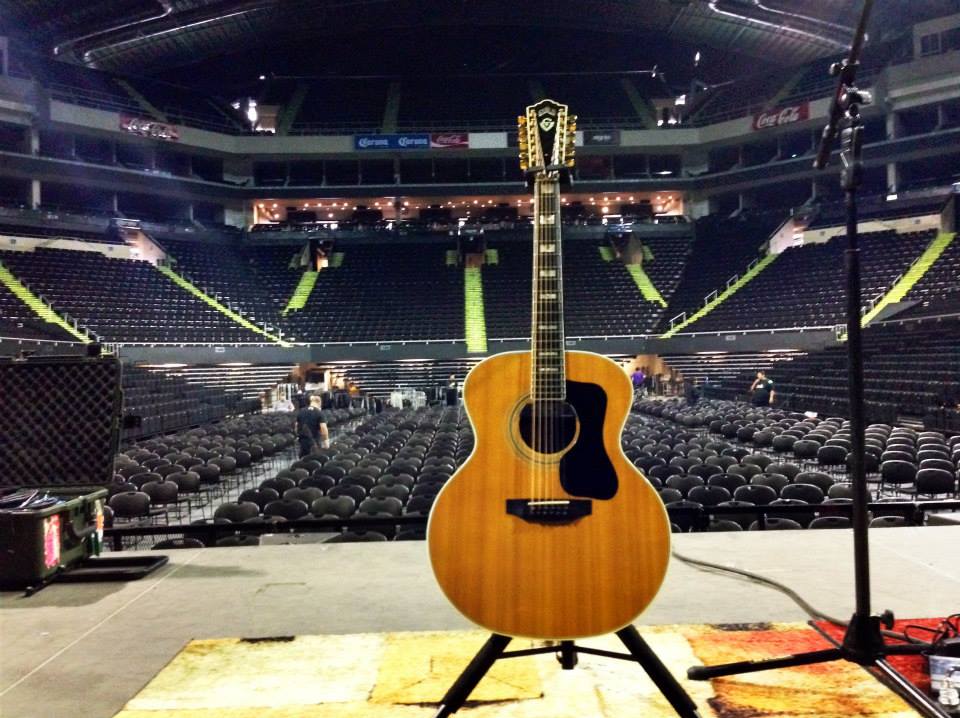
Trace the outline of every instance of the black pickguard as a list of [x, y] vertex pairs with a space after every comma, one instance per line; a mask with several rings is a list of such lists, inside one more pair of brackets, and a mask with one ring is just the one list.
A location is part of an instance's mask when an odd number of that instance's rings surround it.
[[560, 480], [564, 491], [571, 495], [603, 500], [614, 498], [618, 489], [618, 481], [615, 470], [603, 444], [603, 427], [608, 398], [603, 388], [596, 384], [567, 380], [566, 385], [566, 401], [574, 407], [579, 421], [579, 435], [576, 442], [560, 460]]

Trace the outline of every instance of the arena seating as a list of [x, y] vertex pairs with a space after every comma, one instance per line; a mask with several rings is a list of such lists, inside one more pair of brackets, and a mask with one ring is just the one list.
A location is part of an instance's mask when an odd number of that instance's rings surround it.
[[[694, 407], [675, 401], [640, 401], [625, 428], [621, 443], [629, 459], [646, 474], [670, 512], [674, 531], [849, 527], [850, 481], [846, 467], [849, 450], [849, 425], [840, 418], [821, 419], [729, 401], [702, 401]], [[398, 527], [391, 519], [428, 513], [439, 490], [471, 452], [474, 440], [464, 414], [456, 408], [429, 407], [386, 411], [337, 436], [329, 449], [318, 450], [220, 504], [213, 513], [219, 523], [276, 522], [317, 518], [342, 522], [346, 534], [329, 540], [361, 540], [349, 523], [352, 518], [383, 519], [383, 524], [371, 528], [377, 540], [423, 538], [423, 529]], [[868, 429], [868, 477], [873, 501], [953, 498], [957, 493], [957, 450], [942, 435], [873, 423]], [[871, 508], [873, 518], [902, 515], [903, 509], [874, 503]], [[754, 509], [762, 504], [771, 508], [767, 518], [761, 519]], [[916, 519], [912, 510], [906, 522]]]
[[[801, 527], [824, 528], [850, 526], [841, 522], [818, 522], [819, 517], [836, 515], [834, 506], [849, 502], [852, 495], [847, 467], [850, 453], [849, 423], [840, 418], [812, 418], [771, 408], [729, 402], [703, 401], [692, 407], [680, 402], [646, 401], [636, 407], [642, 418], [633, 417], [625, 431], [627, 454], [657, 486], [668, 509], [682, 501], [709, 510], [713, 506], [733, 510], [761, 504], [779, 508], [770, 516], [797, 522]], [[872, 501], [953, 498], [957, 497], [957, 442], [937, 432], [925, 432], [876, 422], [866, 428], [866, 470]], [[717, 518], [736, 519], [741, 528], [760, 529], [761, 525], [747, 512], [741, 515], [726, 514]], [[901, 514], [895, 508], [885, 511], [880, 503], [871, 505], [873, 518]], [[739, 530], [726, 525], [712, 530]], [[689, 528], [675, 524], [674, 531]], [[913, 521], [913, 511], [903, 521]], [[810, 506], [809, 511], [795, 507]]]
[[473, 437], [465, 416], [458, 409], [436, 407], [385, 412], [363, 422], [351, 432], [339, 434], [328, 449], [319, 449], [237, 496], [237, 501], [220, 505], [215, 512], [216, 518], [231, 521], [279, 521], [315, 518], [349, 519], [355, 517], [383, 518], [386, 522], [376, 532], [390, 538], [423, 538], [423, 528], [418, 528], [409, 533], [397, 532], [389, 519], [403, 515], [427, 515], [439, 490], [473, 449]]
[[111, 74], [68, 63], [32, 57], [30, 61], [31, 75], [49, 87], [52, 98], [85, 106], [139, 115], [143, 115], [143, 108], [119, 85], [115, 82]]
[[[892, 322], [869, 327], [863, 332], [865, 379], [865, 403], [867, 416], [872, 421], [895, 423], [902, 414], [919, 418], [949, 401], [954, 407], [960, 395], [960, 321], [953, 319], [919, 324]], [[797, 411], [815, 411], [828, 414], [848, 414], [847, 390], [848, 382], [846, 347], [841, 345], [778, 365], [771, 377], [775, 383], [778, 405]], [[744, 372], [720, 388], [710, 388], [711, 394], [730, 398], [744, 395], [753, 380], [753, 372]]]
[[530, 242], [504, 242], [488, 241], [488, 248], [496, 251], [499, 261], [495, 264], [488, 264], [483, 267], [484, 304], [489, 308], [486, 313], [487, 333], [488, 338], [516, 338], [529, 336], [531, 323], [532, 271], [532, 248]]
[[[292, 237], [287, 245], [205, 239], [202, 231], [191, 225], [190, 240], [170, 230], [161, 242], [182, 274], [200, 288], [261, 326], [283, 330], [286, 337], [311, 342], [464, 339], [463, 268], [446, 264], [453, 240], [439, 242], [428, 231], [338, 239], [334, 251], [343, 261], [321, 271], [305, 308], [281, 315], [304, 273], [294, 260], [306, 242]], [[567, 335], [602, 336], [649, 334], [668, 329], [670, 317], [698, 309], [707, 293], [723, 289], [729, 277], [744, 270], [781, 214], [759, 215], [755, 217], [699, 220], [695, 242], [687, 236], [644, 232], [644, 271], [669, 306], [646, 301], [619, 260], [604, 261], [605, 240], [574, 236], [564, 241]], [[192, 295], [174, 286], [148, 263], [109, 258], [99, 253], [44, 249], [33, 252], [5, 252], [2, 256], [12, 272], [61, 312], [77, 320], [103, 341], [141, 343], [254, 342], [259, 339]], [[827, 241], [788, 249], [749, 283], [682, 331], [690, 333], [836, 326], [845, 321], [843, 254], [846, 240], [839, 235]], [[491, 228], [485, 234], [486, 245], [498, 259], [482, 267], [487, 337], [495, 339], [526, 337], [529, 333], [532, 259], [528, 230]], [[885, 231], [862, 234], [862, 276], [864, 305], [884, 295], [929, 244], [933, 231], [904, 233]], [[903, 318], [956, 312], [960, 242], [954, 241], [905, 298], [918, 304], [900, 313]], [[86, 241], [102, 239], [98, 233], [79, 231], [62, 233]], [[43, 232], [56, 238], [62, 231], [52, 227]], [[33, 229], [17, 226], [10, 228], [23, 234]]]
[[[645, 300], [622, 263], [617, 260], [603, 261], [598, 248], [606, 244], [583, 239], [583, 241], [566, 241], [563, 248], [564, 274], [563, 272], [565, 329], [567, 336], [637, 335], [650, 333], [658, 321], [663, 308], [659, 305]], [[488, 314], [500, 311], [499, 305], [491, 305]]]
[[906, 295], [904, 301], [915, 301], [919, 303], [905, 312], [897, 315], [897, 318], [916, 317], [960, 312], [960, 242], [955, 238], [937, 260], [917, 282]]
[[238, 309], [249, 319], [262, 325], [276, 322], [288, 299], [292, 289], [300, 274], [286, 266], [297, 248], [292, 246], [239, 248], [231, 244], [215, 244], [183, 240], [165, 239], [162, 243], [163, 247], [177, 262], [176, 269], [211, 296], [220, 297], [223, 302]]
[[[845, 321], [844, 267], [843, 258], [845, 238], [837, 236], [824, 243], [806, 245], [787, 249], [777, 260], [744, 287], [685, 330], [693, 332], [801, 327], [830, 327]], [[874, 297], [888, 290], [899, 275], [903, 273], [935, 236], [935, 231], [899, 234], [892, 231], [865, 233], [861, 237], [861, 260], [862, 294], [865, 304]]]
[[179, 288], [158, 272], [154, 266], [144, 261], [108, 258], [97, 252], [46, 249], [42, 248], [32, 252], [0, 252], [0, 260], [21, 281], [52, 304], [55, 310], [68, 314], [104, 342], [161, 343], [195, 342], [230, 343], [258, 342], [260, 337], [237, 324], [196, 297]]
[[179, 430], [183, 428], [222, 419], [230, 415], [260, 410], [259, 400], [243, 400], [239, 393], [188, 383], [183, 379], [131, 365], [125, 365], [122, 376], [122, 383], [125, 415], [141, 417], [140, 426], [125, 430], [124, 437], [129, 438]]
[[690, 254], [692, 242], [689, 236], [655, 236], [643, 237], [643, 244], [651, 251], [652, 258], [643, 262], [643, 269], [664, 299], [669, 303], [681, 279], [684, 267], [688, 260]]
[[465, 335], [463, 303], [464, 297], [462, 268], [446, 264], [447, 245], [422, 243], [404, 245], [351, 243], [345, 246], [342, 266], [321, 270], [308, 302], [302, 310], [289, 314], [285, 324], [291, 337], [301, 341], [330, 342], [425, 339], [463, 339]]
[[712, 215], [699, 220], [695, 225], [696, 239], [693, 244], [691, 253], [685, 264], [680, 282], [670, 301], [669, 311], [665, 313], [660, 329], [664, 331], [669, 330], [669, 319], [685, 311], [689, 315], [702, 307], [706, 296], [715, 291], [722, 291], [731, 277], [743, 273], [751, 262], [759, 257], [761, 246], [784, 218], [778, 214], [770, 216], [762, 215], [757, 218], [744, 216], [733, 219], [718, 218]]
[[42, 320], [4, 285], [0, 283], [0, 337], [9, 337], [73, 342], [77, 339], [58, 326]]

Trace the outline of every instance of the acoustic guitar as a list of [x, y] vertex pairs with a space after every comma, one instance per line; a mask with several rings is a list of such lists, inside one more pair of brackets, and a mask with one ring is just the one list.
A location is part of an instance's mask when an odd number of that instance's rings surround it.
[[572, 639], [617, 631], [632, 622], [654, 598], [663, 580], [669, 560], [670, 523], [655, 489], [623, 454], [619, 439], [632, 402], [632, 384], [620, 365], [598, 354], [565, 350], [563, 307], [560, 178], [573, 165], [575, 120], [564, 105], [546, 99], [533, 105], [519, 118], [521, 165], [534, 184], [533, 277], [531, 351], [502, 353], [485, 359], [467, 375], [462, 393], [475, 436], [475, 450], [438, 494], [429, 520], [427, 536], [433, 571], [445, 595], [468, 619], [497, 634], [547, 639]]

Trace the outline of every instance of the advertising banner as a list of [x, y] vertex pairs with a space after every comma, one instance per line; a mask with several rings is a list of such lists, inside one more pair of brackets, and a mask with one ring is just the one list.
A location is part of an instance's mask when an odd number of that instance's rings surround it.
[[755, 115], [753, 121], [753, 130], [759, 130], [781, 126], [807, 120], [810, 116], [810, 105], [808, 101], [801, 104], [778, 108]]
[[431, 148], [431, 135], [427, 133], [414, 133], [410, 134], [367, 134], [354, 136], [354, 149], [359, 150], [396, 150], [427, 149]]
[[124, 131], [144, 137], [169, 141], [179, 141], [180, 137], [178, 127], [150, 119], [136, 117], [124, 114], [119, 115], [119, 128]]
[[611, 146], [620, 144], [620, 134], [619, 130], [596, 130], [586, 131], [583, 131], [583, 145], [588, 146]]
[[431, 148], [440, 148], [467, 149], [470, 145], [469, 135], [465, 132], [449, 132], [445, 133], [434, 133], [430, 135], [430, 144]]

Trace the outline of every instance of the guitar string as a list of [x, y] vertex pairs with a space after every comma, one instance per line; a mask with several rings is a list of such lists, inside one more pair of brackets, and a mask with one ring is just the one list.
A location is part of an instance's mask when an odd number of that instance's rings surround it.
[[540, 240], [540, 223], [537, 215], [540, 199], [539, 176], [534, 182], [533, 262], [533, 294], [534, 310], [532, 328], [531, 381], [532, 423], [531, 432], [534, 454], [534, 460], [532, 468], [533, 482], [533, 498], [538, 501], [541, 491], [539, 469], [539, 463], [536, 459], [536, 454], [541, 450], [540, 437], [540, 422], [538, 402], [538, 369], [540, 345], [540, 334], [539, 330], [542, 320], [540, 313], [541, 308], [540, 301], [539, 283], [540, 261], [538, 247]]

